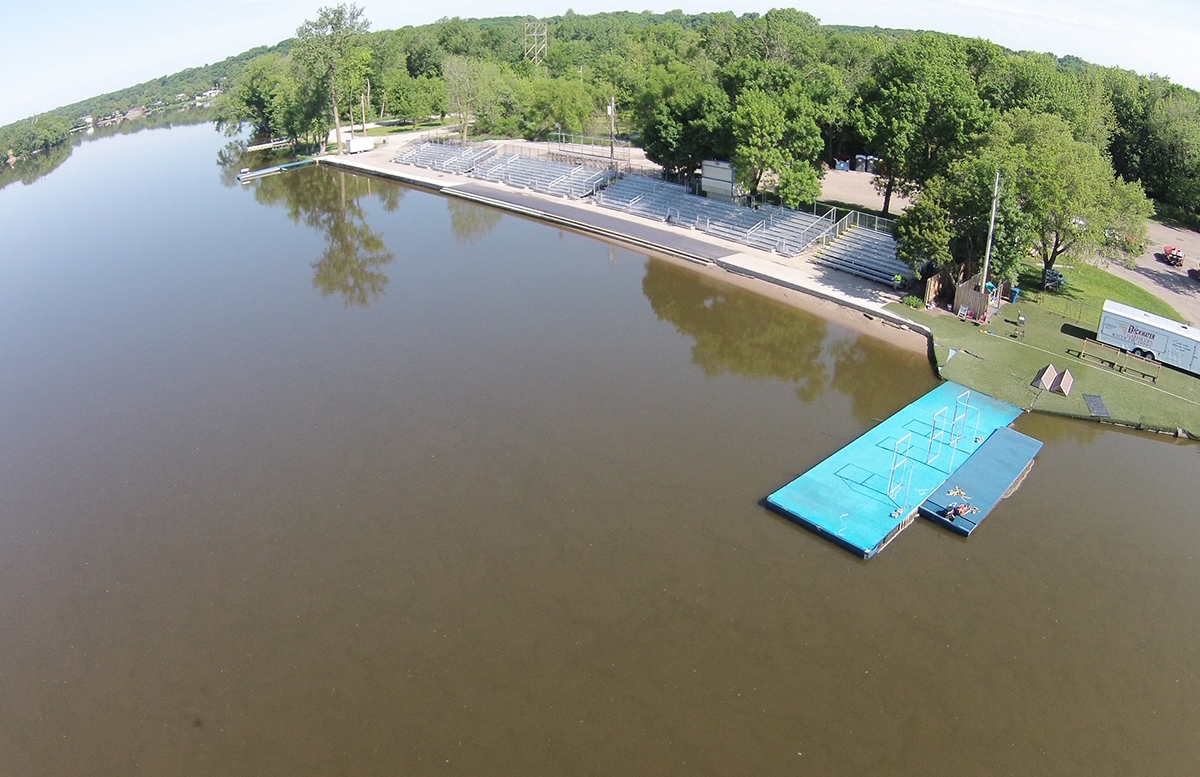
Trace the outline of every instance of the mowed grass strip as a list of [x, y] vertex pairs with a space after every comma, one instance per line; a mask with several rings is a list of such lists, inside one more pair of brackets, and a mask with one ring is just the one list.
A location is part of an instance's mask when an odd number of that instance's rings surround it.
[[1066, 279], [1066, 288], [1056, 292], [1041, 292], [1042, 264], [1022, 264], [1020, 269], [1017, 285], [1022, 291], [1019, 301], [1028, 305], [1035, 305], [1074, 321], [1094, 327], [1098, 326], [1104, 300], [1112, 300], [1183, 323], [1185, 319], [1168, 304], [1148, 291], [1115, 276], [1099, 267], [1084, 263], [1061, 264], [1056, 267]]
[[[1082, 394], [1099, 394], [1104, 400], [1113, 421], [1140, 428], [1172, 431], [1181, 427], [1194, 436], [1200, 436], [1200, 378], [1163, 365], [1154, 383], [1080, 356], [1086, 338], [1096, 336], [1089, 310], [1081, 318], [1063, 316], [1048, 305], [1027, 301], [1023, 296], [1018, 304], [1005, 304], [989, 324], [980, 326], [944, 311], [915, 310], [894, 304], [889, 309], [933, 330], [936, 356], [941, 376], [1029, 410], [1037, 410], [1085, 418], [1090, 417]], [[1068, 398], [1036, 389], [1031, 385], [1039, 370], [1052, 362], [1058, 370], [1069, 369], [1076, 381]], [[1024, 336], [1018, 339], [1018, 318], [1022, 313], [1026, 318]], [[1099, 283], [1088, 289], [1080, 289], [1080, 295], [1098, 293]], [[1107, 296], [1098, 298], [1094, 319], [1099, 321], [1099, 307]]]
[[[378, 137], [409, 133], [421, 130], [445, 126], [447, 122], [436, 121], [431, 122], [421, 122], [417, 124], [400, 124], [371, 127], [366, 130], [365, 135], [371, 137]], [[357, 131], [362, 134], [361, 130]]]

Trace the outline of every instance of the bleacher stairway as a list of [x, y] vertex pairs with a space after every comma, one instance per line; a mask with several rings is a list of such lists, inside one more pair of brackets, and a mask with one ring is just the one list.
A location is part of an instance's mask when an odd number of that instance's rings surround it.
[[817, 263], [887, 285], [892, 285], [898, 275], [907, 283], [915, 277], [911, 268], [896, 257], [896, 242], [890, 234], [865, 227], [851, 226], [835, 240], [814, 255], [813, 261]]

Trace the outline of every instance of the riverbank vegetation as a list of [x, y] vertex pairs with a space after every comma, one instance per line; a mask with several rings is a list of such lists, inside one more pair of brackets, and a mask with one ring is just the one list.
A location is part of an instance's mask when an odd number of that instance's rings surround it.
[[[558, 132], [607, 134], [607, 102], [615, 103], [617, 130], [633, 138], [670, 175], [687, 179], [709, 158], [732, 160], [745, 192], [795, 207], [818, 197], [822, 170], [860, 154], [877, 156], [876, 180], [887, 216], [895, 193], [915, 202], [896, 224], [901, 256], [916, 268], [931, 264], [957, 277], [977, 270], [984, 256], [995, 173], [1001, 172], [993, 276], [1013, 278], [1022, 260], [1035, 254], [1047, 270], [1063, 258], [1122, 257], [1141, 252], [1146, 239], [1145, 219], [1154, 213], [1146, 192], [1187, 213], [1200, 209], [1200, 108], [1200, 95], [1162, 79], [1042, 54], [1012, 52], [986, 41], [933, 33], [823, 26], [811, 14], [777, 8], [765, 14], [569, 14], [546, 20], [548, 45], [540, 63], [528, 55], [525, 18], [444, 19], [434, 25], [361, 33], [323, 76], [301, 66], [296, 54], [272, 54], [250, 62], [222, 99], [222, 125], [277, 137], [318, 140], [340, 122], [364, 123], [386, 117], [415, 123], [431, 116], [463, 116], [460, 133], [545, 139]], [[346, 94], [345, 105], [331, 111], [333, 91]]]
[[209, 101], [250, 62], [261, 57], [288, 51], [293, 43], [289, 40], [271, 47], [258, 47], [216, 63], [188, 69], [123, 89], [63, 106], [0, 128], [0, 157], [10, 157], [14, 163], [67, 143], [72, 131], [81, 132], [90, 126], [99, 127], [117, 123], [125, 117], [141, 119], [154, 114], [177, 113], [180, 108], [192, 108]]
[[1145, 241], [1144, 218], [1153, 212], [1146, 195], [1186, 219], [1200, 212], [1200, 94], [1160, 78], [1038, 53], [1010, 51], [988, 41], [928, 32], [825, 26], [808, 13], [780, 8], [762, 14], [608, 13], [585, 16], [570, 13], [545, 20], [547, 45], [536, 58], [526, 44], [529, 18], [445, 19], [430, 25], [372, 32], [361, 8], [346, 4], [325, 8], [299, 28], [296, 39], [61, 109], [0, 130], [0, 144], [19, 157], [54, 147], [86, 112], [94, 117], [136, 106], [163, 106], [203, 89], [219, 88], [217, 123], [230, 131], [249, 126], [255, 134], [320, 144], [336, 126], [390, 119], [417, 123], [433, 117], [464, 116], [461, 133], [546, 139], [557, 132], [608, 134], [610, 98], [616, 105], [615, 126], [672, 175], [690, 177], [707, 157], [734, 161], [741, 186], [753, 196], [799, 206], [819, 196], [822, 169], [860, 154], [877, 156], [876, 179], [887, 213], [896, 192], [915, 202], [898, 224], [901, 256], [915, 265], [931, 262], [958, 275], [978, 268], [984, 250], [995, 172], [1001, 173], [994, 274], [1011, 277], [1031, 252], [1049, 269], [1062, 258], [1135, 254]]

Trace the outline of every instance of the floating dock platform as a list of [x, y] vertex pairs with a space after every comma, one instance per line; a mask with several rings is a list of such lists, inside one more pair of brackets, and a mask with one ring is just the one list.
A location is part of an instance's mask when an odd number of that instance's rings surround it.
[[317, 160], [309, 158], [295, 162], [275, 166], [254, 171], [244, 169], [236, 176], [238, 181], [244, 184], [256, 179], [283, 173], [289, 170], [315, 163]]
[[919, 506], [934, 494], [999, 429], [1005, 428], [1022, 413], [1019, 408], [953, 383], [944, 383], [881, 423], [786, 486], [767, 497], [768, 504], [778, 512], [866, 559], [876, 554], [914, 520]]
[[[920, 515], [964, 536], [969, 536], [1000, 502], [1017, 488], [1031, 467], [1043, 443], [1007, 428], [1000, 428], [995, 430], [979, 449], [932, 494], [919, 508]], [[952, 509], [965, 505], [961, 515], [952, 514]]]

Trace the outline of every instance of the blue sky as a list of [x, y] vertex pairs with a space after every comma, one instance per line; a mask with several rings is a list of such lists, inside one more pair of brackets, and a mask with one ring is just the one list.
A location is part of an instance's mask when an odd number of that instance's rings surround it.
[[[300, 23], [332, 0], [175, 0], [151, 2], [144, 0], [6, 2], [0, 47], [0, 125], [65, 104], [193, 66], [216, 61], [258, 45], [275, 43], [291, 35]], [[1012, 49], [1074, 54], [1097, 63], [1168, 76], [1177, 82], [1200, 90], [1200, 3], [1195, 0], [894, 0], [841, 0], [821, 2], [799, 1], [793, 6], [812, 13], [824, 22], [929, 29], [987, 38]], [[376, 29], [432, 22], [443, 16], [481, 17], [515, 15], [552, 16], [572, 8], [578, 13], [620, 10], [750, 11], [767, 11], [773, 4], [731, 0], [567, 0], [441, 0], [434, 2], [365, 0], [361, 2]]]

